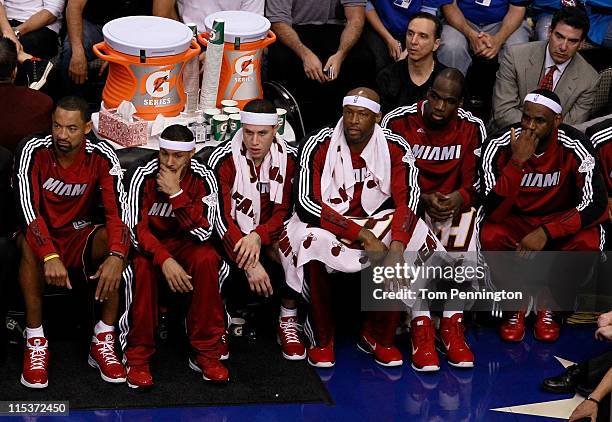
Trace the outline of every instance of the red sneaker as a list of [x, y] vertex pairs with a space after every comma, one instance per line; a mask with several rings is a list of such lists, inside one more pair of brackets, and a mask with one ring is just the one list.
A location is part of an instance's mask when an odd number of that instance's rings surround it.
[[125, 382], [127, 377], [125, 368], [122, 363], [118, 360], [115, 350], [115, 336], [114, 332], [104, 332], [93, 336], [89, 355], [88, 362], [91, 367], [99, 369], [101, 377], [104, 381], [111, 383], [121, 383]]
[[502, 340], [510, 342], [519, 342], [523, 340], [525, 333], [525, 311], [519, 311], [513, 313], [507, 320], [502, 323], [499, 330]]
[[402, 356], [399, 350], [394, 346], [385, 347], [377, 343], [375, 339], [366, 331], [364, 330], [361, 335], [357, 344], [357, 347], [362, 351], [368, 354], [373, 354], [375, 362], [383, 366], [392, 367], [397, 366], [401, 366], [403, 362]]
[[229, 350], [227, 333], [226, 333], [221, 336], [219, 343], [220, 356], [219, 360], [227, 360], [229, 357]]
[[335, 361], [334, 344], [333, 339], [327, 346], [323, 347], [313, 347], [307, 350], [308, 359], [308, 363], [312, 366], [322, 368], [330, 368], [335, 365]]
[[560, 332], [560, 327], [558, 323], [553, 320], [554, 315], [552, 311], [548, 310], [544, 310], [542, 311], [538, 311], [534, 328], [534, 338], [537, 340], [547, 342], [553, 342], [558, 340]]
[[195, 371], [201, 373], [204, 380], [215, 382], [229, 382], [229, 373], [226, 367], [217, 359], [213, 359], [201, 356], [197, 356], [194, 361], [191, 357], [189, 360], [189, 367]]
[[439, 361], [437, 353], [435, 349], [435, 328], [430, 318], [425, 316], [415, 318], [411, 322], [412, 359], [412, 366], [414, 370], [425, 372], [436, 371], [440, 369]]
[[21, 376], [21, 383], [26, 387], [39, 389], [48, 387], [48, 373], [47, 369], [49, 357], [48, 344], [46, 337], [33, 337], [26, 340], [26, 346], [24, 351], [23, 368]]
[[130, 388], [148, 388], [153, 386], [153, 379], [149, 367], [146, 363], [145, 365], [127, 366], [127, 383]]
[[453, 366], [457, 367], [470, 368], [474, 366], [474, 356], [465, 340], [464, 333], [465, 329], [462, 323], [463, 313], [458, 313], [449, 318], [442, 317], [439, 332], [441, 341], [443, 348], [443, 352], [447, 355], [448, 363]]
[[278, 343], [281, 347], [282, 353], [284, 358], [290, 360], [303, 360], [306, 356], [306, 350], [303, 343], [300, 338], [299, 335], [301, 328], [297, 321], [297, 317], [281, 317], [279, 320], [279, 324], [277, 328], [277, 339]]

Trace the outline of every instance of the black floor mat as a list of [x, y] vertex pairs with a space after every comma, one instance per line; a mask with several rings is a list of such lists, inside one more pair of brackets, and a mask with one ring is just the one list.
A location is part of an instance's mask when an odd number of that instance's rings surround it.
[[33, 390], [22, 386], [19, 381], [21, 370], [22, 353], [20, 347], [12, 345], [9, 350], [9, 357], [0, 366], [0, 400], [68, 400], [72, 409], [131, 408], [248, 404], [263, 403], [331, 403], [331, 398], [314, 370], [304, 361], [288, 361], [283, 358], [278, 347], [271, 338], [266, 336], [255, 340], [247, 338], [232, 338], [230, 344], [230, 359], [225, 362], [230, 372], [230, 382], [224, 385], [216, 385], [203, 381], [200, 374], [188, 368], [186, 347], [177, 347], [181, 342], [172, 341], [160, 346], [152, 364], [155, 386], [148, 391], [134, 390], [123, 384], [114, 385], [102, 381], [97, 370], [87, 366], [88, 345], [82, 342], [50, 339], [49, 387], [41, 390]]

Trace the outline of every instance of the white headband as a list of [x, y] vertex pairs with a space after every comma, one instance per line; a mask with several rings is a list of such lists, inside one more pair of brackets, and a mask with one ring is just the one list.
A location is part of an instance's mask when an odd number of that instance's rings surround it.
[[371, 111], [376, 114], [380, 112], [380, 104], [363, 96], [355, 95], [353, 96], [345, 96], [343, 100], [343, 106], [349, 105], [367, 108]]
[[174, 141], [165, 139], [159, 136], [159, 144], [160, 148], [169, 150], [187, 152], [191, 151], [195, 148], [196, 144], [195, 140], [190, 142]]
[[265, 125], [269, 125], [276, 126], [278, 122], [278, 115], [275, 113], [259, 113], [240, 111], [241, 121], [242, 124]]
[[557, 114], [562, 114], [562, 108], [560, 104], [553, 100], [541, 94], [528, 93], [525, 98], [524, 103], [528, 101], [533, 103], [542, 105], [548, 108]]

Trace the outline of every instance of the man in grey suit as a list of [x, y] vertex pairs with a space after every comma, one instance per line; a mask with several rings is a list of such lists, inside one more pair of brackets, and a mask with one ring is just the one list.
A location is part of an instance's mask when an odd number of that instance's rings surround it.
[[548, 41], [533, 42], [510, 47], [500, 64], [492, 98], [493, 116], [488, 128], [493, 132], [520, 121], [522, 114], [523, 98], [534, 89], [543, 88], [554, 91], [559, 97], [564, 111], [564, 123], [572, 125], [588, 121], [599, 80], [599, 74], [577, 52], [589, 29], [589, 21], [585, 12], [577, 8], [563, 8], [555, 13], [550, 29]]

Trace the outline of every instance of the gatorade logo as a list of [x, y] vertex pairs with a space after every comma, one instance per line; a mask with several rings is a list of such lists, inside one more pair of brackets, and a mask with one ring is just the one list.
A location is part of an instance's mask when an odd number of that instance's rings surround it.
[[254, 56], [251, 54], [247, 54], [249, 55], [242, 56], [237, 59], [235, 63], [234, 68], [235, 73], [243, 77], [247, 77], [253, 74], [254, 70], [255, 64]]
[[171, 76], [171, 72], [172, 68], [170, 67], [165, 69], [161, 69], [152, 73], [148, 75], [145, 81], [145, 89], [147, 94], [154, 98], [161, 98], [169, 94], [174, 85], [175, 81], [175, 77]]

